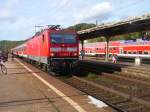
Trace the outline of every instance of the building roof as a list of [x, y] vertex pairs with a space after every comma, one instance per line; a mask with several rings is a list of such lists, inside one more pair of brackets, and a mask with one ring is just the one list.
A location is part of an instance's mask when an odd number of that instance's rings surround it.
[[99, 25], [95, 27], [88, 29], [80, 31], [78, 31], [79, 40], [85, 40], [90, 39], [101, 36], [110, 37], [117, 35], [121, 35], [123, 34], [137, 32], [150, 30], [150, 14], [146, 15], [143, 15], [138, 17], [134, 17], [124, 20], [121, 21], [108, 23]]

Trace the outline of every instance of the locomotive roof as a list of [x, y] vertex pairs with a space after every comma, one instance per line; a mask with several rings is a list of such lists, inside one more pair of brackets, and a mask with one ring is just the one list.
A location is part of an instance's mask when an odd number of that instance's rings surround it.
[[77, 34], [75, 33], [77, 32], [70, 30], [58, 28], [54, 29], [56, 28], [44, 28], [46, 29], [42, 29], [42, 30], [35, 33], [35, 35], [27, 39], [26, 39], [24, 43], [18, 46], [17, 46], [11, 50], [17, 49], [24, 46], [26, 43], [28, 41], [36, 37], [37, 36], [41, 35], [42, 33], [47, 31], [56, 32], [57, 30], [58, 34], [60, 32], [65, 32], [65, 33], [69, 32]]

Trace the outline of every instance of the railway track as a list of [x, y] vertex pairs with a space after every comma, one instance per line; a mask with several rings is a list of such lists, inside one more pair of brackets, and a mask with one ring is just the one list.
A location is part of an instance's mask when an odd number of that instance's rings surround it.
[[[85, 66], [82, 62], [82, 67], [81, 65], [79, 69], [80, 71], [81, 69], [80, 74], [82, 70], [82, 74], [83, 73], [86, 71], [93, 72], [100, 75], [98, 77], [91, 79], [93, 78], [86, 78], [86, 80], [91, 81], [93, 81], [92, 82], [110, 89], [117, 91], [117, 92], [125, 94], [124, 96], [120, 95], [123, 97], [131, 99], [135, 99], [134, 102], [139, 105], [145, 105], [146, 105], [149, 110], [150, 104], [150, 89], [149, 84], [150, 86], [149, 79], [148, 77], [145, 77], [149, 75], [150, 71], [146, 70], [144, 72], [144, 68], [141, 68], [139, 71], [139, 68], [133, 67], [123, 67], [123, 68], [122, 72], [118, 70], [122, 69], [122, 68], [118, 68], [118, 64], [114, 71], [110, 64], [108, 67], [100, 68], [100, 66], [90, 66], [94, 64], [85, 64]], [[132, 73], [133, 72], [137, 73], [136, 75], [132, 75]], [[144, 112], [147, 110], [142, 111], [139, 109], [140, 111], [138, 112]], [[113, 75], [109, 73], [116, 73], [114, 74]], [[142, 76], [138, 74], [143, 74]], [[108, 72], [107, 70], [108, 68]], [[129, 68], [129, 72], [128, 70]], [[130, 72], [131, 70], [132, 72]], [[128, 98], [126, 97], [128, 96]], [[141, 107], [143, 106], [139, 106]], [[104, 73], [105, 72], [107, 73]], [[127, 72], [129, 73], [126, 73]], [[120, 75], [121, 74], [123, 75]]]
[[135, 97], [130, 98], [132, 97], [131, 96], [115, 90], [111, 88], [101, 85], [98, 84], [87, 80], [79, 77], [74, 76], [72, 77], [67, 79], [63, 79], [63, 81], [79, 89], [84, 92], [93, 96], [103, 101], [109, 105], [110, 106], [121, 112], [149, 112], [150, 110], [150, 106], [149, 102], [147, 102], [143, 100], [139, 99]]

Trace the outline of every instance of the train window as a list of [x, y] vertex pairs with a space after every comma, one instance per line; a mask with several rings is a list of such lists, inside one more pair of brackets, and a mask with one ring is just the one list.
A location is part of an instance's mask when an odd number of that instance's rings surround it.
[[124, 54], [127, 54], [127, 51], [124, 51]]
[[133, 54], [130, 52], [128, 52], [128, 54]]
[[44, 44], [44, 39], [45, 41], [44, 36], [44, 35], [42, 35], [42, 40]]
[[144, 51], [144, 54], [148, 54], [148, 51]]
[[116, 50], [116, 48], [113, 48], [113, 50]]
[[136, 54], [136, 51], [133, 51], [133, 54]]
[[138, 51], [139, 54], [142, 54], [142, 51]]
[[99, 50], [99, 48], [96, 48], [96, 50]]

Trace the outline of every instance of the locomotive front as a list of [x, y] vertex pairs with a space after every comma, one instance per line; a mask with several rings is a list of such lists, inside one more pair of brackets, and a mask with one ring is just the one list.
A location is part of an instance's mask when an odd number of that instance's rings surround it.
[[49, 57], [50, 55], [48, 67], [51, 71], [55, 71], [56, 72], [58, 71], [64, 73], [68, 72], [67, 73], [71, 71], [75, 62], [77, 62], [78, 58], [78, 41], [77, 34], [74, 32], [58, 31], [54, 31], [56, 32], [50, 32], [50, 52]]

